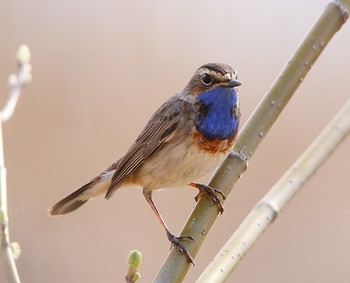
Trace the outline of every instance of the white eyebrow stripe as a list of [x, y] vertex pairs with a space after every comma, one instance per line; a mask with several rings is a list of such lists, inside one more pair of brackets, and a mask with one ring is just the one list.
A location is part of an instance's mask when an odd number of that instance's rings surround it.
[[230, 73], [226, 73], [225, 75], [229, 80], [232, 79], [232, 74]]

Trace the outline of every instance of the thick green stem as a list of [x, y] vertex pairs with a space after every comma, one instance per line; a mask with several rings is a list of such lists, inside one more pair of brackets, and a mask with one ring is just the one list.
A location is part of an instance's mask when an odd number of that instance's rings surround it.
[[[313, 64], [321, 53], [332, 37], [345, 22], [348, 17], [346, 9], [342, 6], [340, 1], [334, 1], [329, 4], [314, 25], [291, 58], [276, 79], [241, 131], [234, 148], [234, 152], [242, 152], [249, 160], [294, 93], [303, 80]], [[211, 202], [205, 198], [201, 198], [192, 212], [180, 235], [191, 235], [196, 240], [192, 243], [183, 243], [194, 258], [195, 257], [208, 232], [215, 220], [218, 214], [216, 207], [213, 207]], [[218, 169], [210, 181], [209, 185], [220, 190], [225, 194], [228, 195], [236, 181], [246, 169], [246, 162], [236, 154], [231, 154]], [[163, 282], [182, 282], [190, 266], [186, 258], [177, 251], [172, 249], [162, 266], [154, 281], [158, 283]], [[348, 5], [350, 0], [344, 0]]]
[[271, 189], [255, 206], [228, 241], [222, 248], [214, 259], [208, 266], [197, 281], [197, 283], [214, 282], [224, 282], [259, 237], [275, 219], [292, 198], [302, 187], [323, 163], [340, 144], [350, 132], [350, 99], [347, 102], [329, 124], [308, 148]]

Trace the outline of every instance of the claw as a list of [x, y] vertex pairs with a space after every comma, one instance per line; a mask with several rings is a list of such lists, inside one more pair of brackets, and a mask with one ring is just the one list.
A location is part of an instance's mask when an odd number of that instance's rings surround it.
[[188, 240], [194, 241], [194, 238], [191, 236], [181, 236], [177, 237], [168, 231], [167, 230], [167, 234], [169, 241], [170, 241], [172, 246], [175, 248], [181, 253], [185, 255], [189, 263], [193, 264], [193, 266], [195, 265], [192, 257], [188, 251], [183, 244], [179, 243], [181, 242], [179, 241]]
[[[199, 198], [203, 196], [204, 194], [208, 199], [212, 200], [213, 204], [218, 206], [219, 211], [221, 215], [224, 211], [224, 208], [221, 201], [226, 199], [226, 197], [222, 191], [216, 189], [206, 185], [202, 184], [194, 183], [190, 183], [189, 186], [192, 186], [198, 189], [199, 189], [199, 193], [197, 194], [195, 198], [196, 202], [198, 202]], [[221, 200], [220, 198], [221, 196]]]

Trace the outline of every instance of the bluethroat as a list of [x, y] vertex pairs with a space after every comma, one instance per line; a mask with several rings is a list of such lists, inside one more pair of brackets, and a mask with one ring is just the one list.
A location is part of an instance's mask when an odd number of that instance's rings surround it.
[[171, 244], [186, 256], [189, 262], [193, 263], [193, 259], [181, 242], [186, 239], [194, 239], [190, 236], [184, 236], [176, 237], [171, 233], [152, 199], [152, 193], [154, 189], [176, 187], [188, 185], [198, 188], [199, 192], [195, 200], [204, 195], [211, 199], [221, 213], [223, 212], [222, 199], [226, 197], [219, 191], [206, 185], [191, 182], [211, 171], [222, 161], [226, 158], [233, 146], [237, 135], [240, 117], [240, 111], [236, 86], [242, 85], [237, 79], [237, 72], [230, 65], [209, 63], [198, 68], [184, 89], [171, 97], [156, 111], [125, 155], [119, 159], [100, 174], [82, 187], [67, 196], [50, 208], [50, 215], [60, 215], [74, 211], [93, 197], [104, 194], [107, 200], [121, 187], [128, 186], [142, 186], [144, 196], [162, 225]]

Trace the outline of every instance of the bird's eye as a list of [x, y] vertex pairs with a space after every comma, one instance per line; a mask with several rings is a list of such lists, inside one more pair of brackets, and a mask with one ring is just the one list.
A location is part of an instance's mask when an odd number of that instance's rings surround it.
[[205, 73], [203, 74], [201, 79], [204, 84], [207, 85], [211, 85], [213, 81], [213, 80], [212, 76], [207, 73]]

